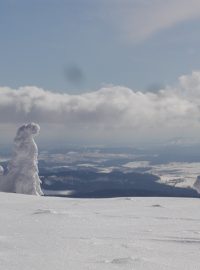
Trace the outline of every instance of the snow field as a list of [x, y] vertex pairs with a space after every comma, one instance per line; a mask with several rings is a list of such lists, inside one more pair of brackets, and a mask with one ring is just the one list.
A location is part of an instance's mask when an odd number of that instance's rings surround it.
[[39, 270], [43, 269], [54, 270], [86, 270], [115, 269], [158, 270], [173, 269], [193, 270], [200, 269], [200, 203], [199, 199], [167, 198], [126, 198], [104, 199], [74, 199], [36, 196], [4, 193], [0, 193], [0, 269], [13, 270]]

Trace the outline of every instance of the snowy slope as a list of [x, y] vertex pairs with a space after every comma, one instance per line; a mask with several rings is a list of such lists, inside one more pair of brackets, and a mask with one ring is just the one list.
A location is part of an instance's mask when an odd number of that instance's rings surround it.
[[200, 269], [200, 199], [152, 198], [126, 198], [104, 199], [71, 199], [2, 193], [0, 193], [0, 269], [11, 270], [66, 270], [127, 269], [160, 270], [167, 269], [171, 270], [175, 269], [192, 270]]

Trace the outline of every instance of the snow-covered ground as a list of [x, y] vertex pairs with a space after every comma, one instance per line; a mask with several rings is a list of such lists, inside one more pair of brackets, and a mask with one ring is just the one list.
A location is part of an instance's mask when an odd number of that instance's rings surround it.
[[167, 269], [171, 270], [178, 269], [193, 270], [200, 269], [200, 199], [150, 198], [126, 198], [104, 199], [77, 199], [46, 197], [27, 195], [0, 193], [0, 269], [11, 270], [39, 270], [43, 269], [54, 270], [97, 270], [107, 269], [162, 270]]
[[143, 172], [149, 173], [158, 176], [160, 179], [159, 183], [160, 182], [169, 185], [186, 188], [189, 187], [193, 187], [194, 184], [196, 180], [200, 173], [199, 169], [200, 167], [200, 162], [173, 162], [161, 164], [150, 164], [150, 162], [146, 161], [136, 161], [132, 162], [129, 162], [123, 165], [125, 166], [123, 167], [133, 169], [133, 171], [140, 169], [143, 169]]

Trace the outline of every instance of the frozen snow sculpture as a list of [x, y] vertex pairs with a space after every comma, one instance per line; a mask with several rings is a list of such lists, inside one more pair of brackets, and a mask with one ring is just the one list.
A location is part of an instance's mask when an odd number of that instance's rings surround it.
[[25, 124], [18, 129], [14, 142], [13, 155], [8, 168], [8, 172], [2, 176], [0, 176], [0, 191], [28, 194], [37, 195], [43, 195], [40, 185], [41, 182], [38, 173], [38, 162], [37, 158], [38, 154], [38, 149], [36, 144], [34, 140], [34, 136], [38, 135], [40, 129], [39, 125], [33, 123]]
[[198, 176], [193, 186], [194, 190], [195, 188], [197, 192], [200, 193], [200, 177]]
[[4, 171], [3, 167], [1, 165], [0, 167], [0, 176], [3, 175]]

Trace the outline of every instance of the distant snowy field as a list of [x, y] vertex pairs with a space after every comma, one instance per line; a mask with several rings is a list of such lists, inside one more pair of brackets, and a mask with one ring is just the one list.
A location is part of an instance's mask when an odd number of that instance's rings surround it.
[[164, 164], [151, 164], [147, 161], [140, 161], [138, 162], [130, 162], [124, 165], [125, 169], [126, 168], [136, 169], [136, 172], [139, 168], [142, 169], [143, 167], [143, 172], [150, 173], [156, 175], [160, 178], [160, 182], [168, 185], [172, 185], [178, 187], [193, 187], [194, 184], [196, 180], [200, 173], [200, 162], [172, 162]]
[[126, 198], [104, 199], [77, 199], [46, 197], [41, 197], [26, 195], [0, 193], [0, 268], [7, 270], [39, 270], [43, 269], [52, 270], [97, 270], [107, 269], [162, 270], [166, 269], [171, 270], [178, 269], [189, 270], [200, 269], [200, 199], [168, 198]]

